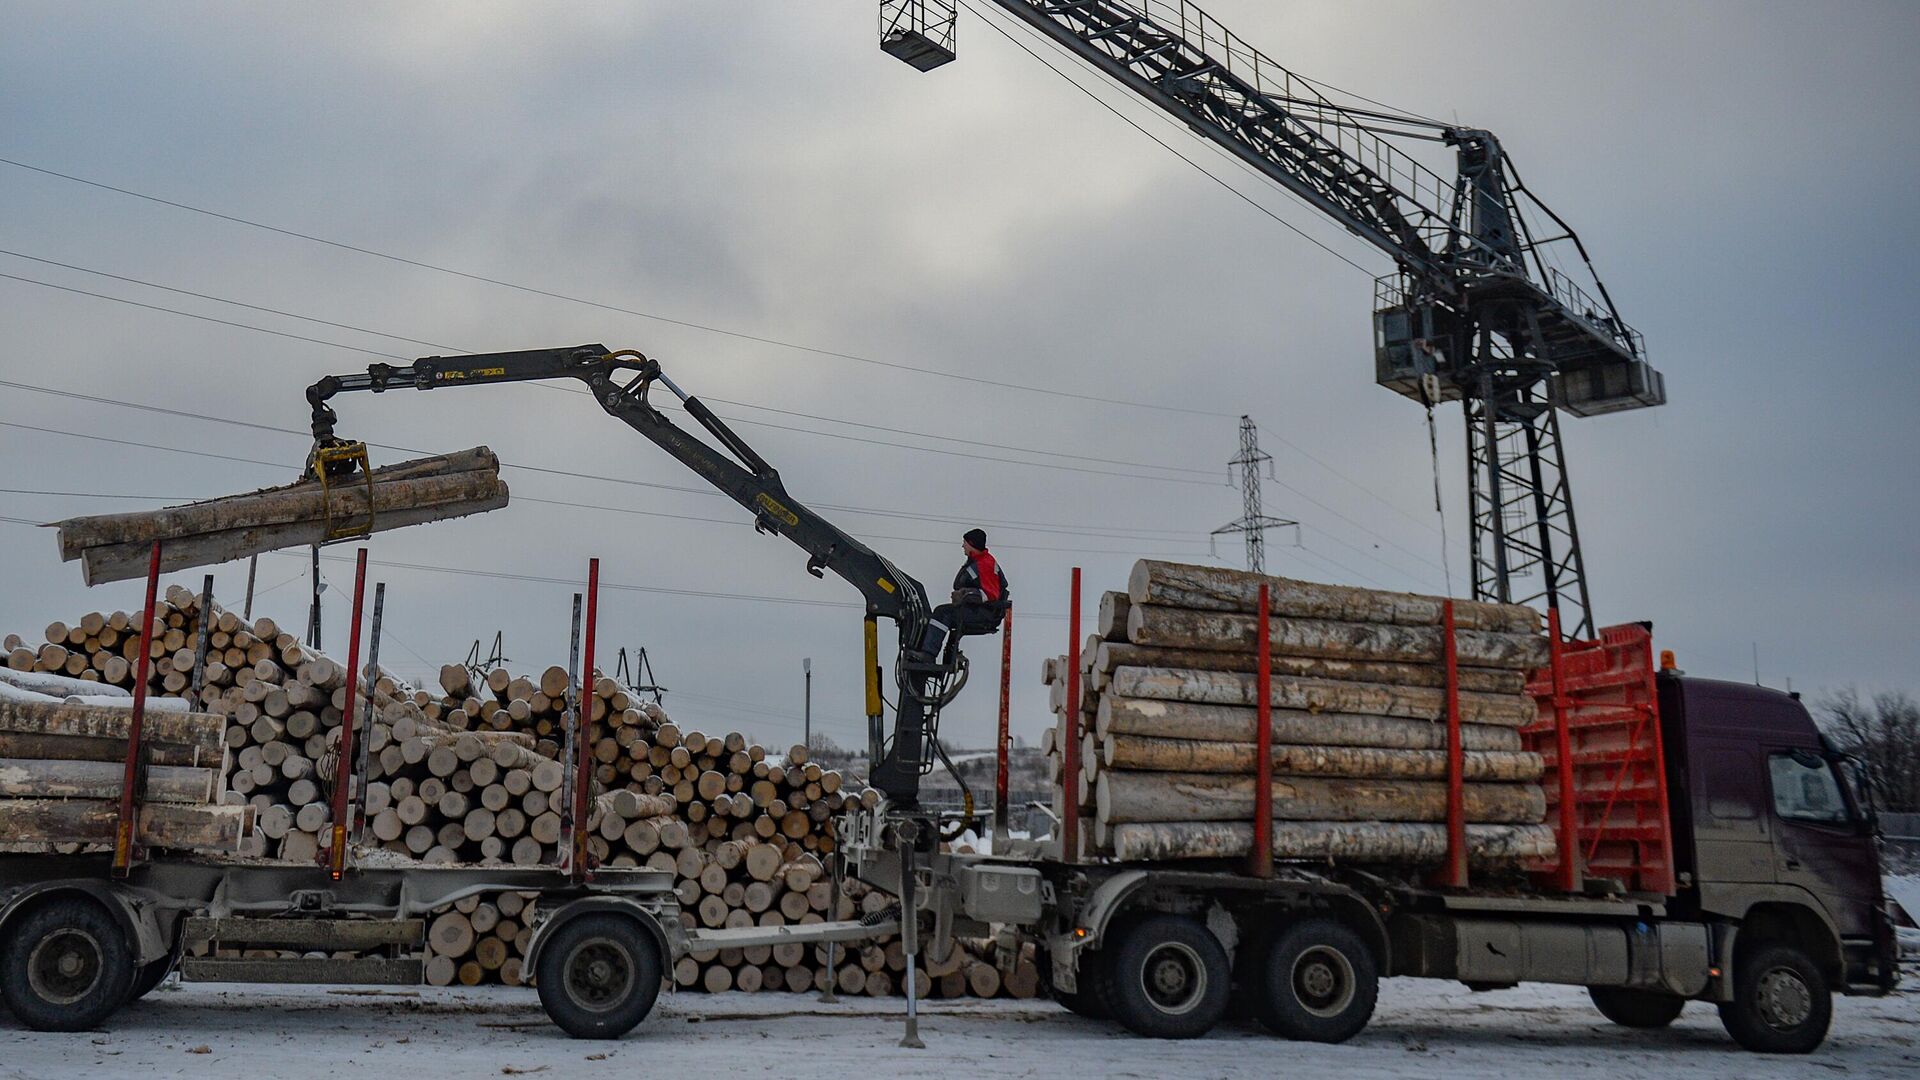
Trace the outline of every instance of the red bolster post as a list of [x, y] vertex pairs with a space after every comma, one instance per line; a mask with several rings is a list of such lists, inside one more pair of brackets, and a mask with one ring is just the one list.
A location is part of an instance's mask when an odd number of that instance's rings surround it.
[[1258, 596], [1258, 624], [1256, 764], [1255, 816], [1250, 868], [1254, 877], [1269, 878], [1273, 875], [1272, 829], [1272, 746], [1270, 628], [1270, 592], [1268, 583], [1261, 583]]
[[1443, 633], [1446, 682], [1447, 762], [1447, 803], [1446, 814], [1447, 848], [1445, 862], [1434, 882], [1444, 887], [1465, 888], [1468, 883], [1468, 856], [1465, 832], [1463, 738], [1461, 729], [1455, 603], [1449, 598], [1443, 605]]
[[[354, 728], [357, 700], [360, 694], [359, 669], [367, 557], [367, 548], [361, 547], [357, 552], [346, 682], [347, 691], [337, 746], [331, 810], [331, 844], [321, 855], [322, 864], [327, 866], [332, 880], [339, 880], [344, 874], [348, 818], [352, 802], [349, 797], [354, 759]], [[368, 711], [372, 711], [372, 700], [368, 701]]]
[[1577, 891], [1580, 877], [1573, 753], [1570, 734], [1570, 702], [1567, 696], [1563, 646], [1559, 609], [1549, 608], [1550, 662], [1558, 784], [1559, 823], [1558, 836], [1559, 861], [1554, 874], [1554, 886], [1565, 893]]
[[146, 589], [144, 613], [140, 634], [132, 710], [129, 722], [120, 806], [116, 821], [112, 876], [119, 878], [128, 876], [133, 861], [138, 792], [143, 783], [144, 761], [142, 734], [148, 690], [153, 623], [156, 616], [157, 586], [160, 569], [162, 545], [157, 539], [152, 545]]

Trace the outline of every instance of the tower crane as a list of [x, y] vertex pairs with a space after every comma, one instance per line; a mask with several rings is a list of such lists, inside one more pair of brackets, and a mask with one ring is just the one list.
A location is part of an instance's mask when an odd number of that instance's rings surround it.
[[[1494, 133], [1390, 109], [1336, 104], [1313, 82], [1287, 69], [1186, 0], [990, 0], [999, 8], [1162, 110], [1391, 257], [1397, 269], [1375, 281], [1374, 342], [1376, 382], [1430, 408], [1443, 401], [1462, 402], [1466, 432], [1473, 593], [1475, 598], [1558, 607], [1570, 636], [1592, 637], [1594, 623], [1560, 429], [1560, 413], [1589, 416], [1665, 403], [1664, 376], [1647, 362], [1644, 339], [1623, 320], [1573, 228], [1527, 187]], [[881, 0], [881, 48], [924, 72], [954, 60], [958, 0]], [[1438, 143], [1455, 151], [1455, 175], [1448, 179], [1403, 149], [1415, 142]]]

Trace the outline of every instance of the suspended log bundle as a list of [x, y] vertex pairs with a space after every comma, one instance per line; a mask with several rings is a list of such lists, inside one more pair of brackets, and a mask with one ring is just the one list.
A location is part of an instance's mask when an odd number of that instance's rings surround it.
[[470, 450], [390, 465], [337, 480], [326, 488], [310, 476], [290, 485], [156, 510], [75, 518], [56, 523], [62, 560], [80, 560], [87, 585], [141, 577], [147, 572], [152, 542], [163, 541], [162, 572], [208, 565], [282, 548], [323, 542], [332, 528], [356, 527], [373, 532], [489, 511], [507, 505], [508, 490], [500, 479], [498, 458], [484, 446]]
[[[1122, 860], [1235, 859], [1251, 854], [1256, 797], [1260, 587], [1268, 588], [1273, 846], [1275, 858], [1409, 867], [1445, 858], [1449, 771], [1445, 598], [1307, 582], [1212, 567], [1140, 560], [1124, 590], [1106, 593], [1074, 672], [1063, 655], [1044, 664], [1057, 722], [1044, 741], [1057, 787], [1056, 811], [1080, 817], [1081, 856]], [[1507, 870], [1553, 854], [1554, 838], [1544, 819], [1543, 759], [1523, 748], [1520, 728], [1535, 721], [1539, 708], [1526, 691], [1529, 673], [1549, 659], [1539, 614], [1520, 605], [1454, 601], [1455, 699], [1461, 721], [1463, 798], [1470, 861]], [[1070, 739], [1078, 754], [1078, 775], [1072, 791], [1064, 790], [1064, 755]], [[1078, 681], [1078, 710], [1067, 716], [1068, 681]]]

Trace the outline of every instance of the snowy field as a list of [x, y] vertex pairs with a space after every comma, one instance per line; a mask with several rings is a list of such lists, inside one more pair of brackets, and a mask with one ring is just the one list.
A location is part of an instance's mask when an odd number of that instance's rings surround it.
[[807, 995], [666, 995], [648, 1021], [622, 1041], [603, 1043], [570, 1040], [546, 1022], [532, 990], [496, 988], [370, 991], [194, 985], [164, 987], [91, 1034], [42, 1034], [25, 1031], [0, 1012], [0, 1079], [154, 1077], [420, 1080], [521, 1075], [581, 1078], [646, 1076], [803, 1078], [1024, 1077], [1077, 1080], [1112, 1077], [1301, 1077], [1313, 1080], [1438, 1076], [1509, 1080], [1537, 1077], [1653, 1078], [1920, 1077], [1920, 973], [1909, 966], [1907, 992], [1886, 999], [1838, 999], [1830, 1040], [1813, 1058], [1767, 1058], [1735, 1050], [1711, 1007], [1693, 1003], [1669, 1031], [1634, 1032], [1607, 1024], [1579, 989], [1539, 986], [1476, 995], [1454, 984], [1402, 979], [1385, 982], [1374, 1024], [1344, 1046], [1286, 1043], [1233, 1023], [1198, 1042], [1144, 1041], [1042, 1002], [933, 1002], [922, 1015], [923, 1051], [900, 1049], [899, 1000], [864, 999], [827, 1007]]

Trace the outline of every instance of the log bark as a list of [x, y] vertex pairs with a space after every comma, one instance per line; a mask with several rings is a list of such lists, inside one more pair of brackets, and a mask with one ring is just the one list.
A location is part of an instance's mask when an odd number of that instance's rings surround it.
[[[1137, 561], [1130, 573], [1128, 595], [1133, 603], [1230, 612], [1256, 612], [1259, 585], [1268, 584], [1271, 614], [1281, 617], [1435, 627], [1442, 622], [1443, 597], [1309, 582], [1215, 566], [1184, 564], [1145, 559]], [[1527, 606], [1455, 599], [1454, 604], [1457, 628], [1523, 634], [1537, 634], [1542, 626], [1540, 614]]]
[[[90, 800], [44, 800], [0, 799], [0, 842], [112, 844], [118, 812], [118, 801]], [[157, 849], [196, 850], [222, 854], [236, 853], [243, 837], [251, 831], [254, 809], [249, 806], [189, 806], [158, 803], [139, 807], [134, 838], [138, 844]]]
[[[1271, 842], [1275, 858], [1430, 864], [1445, 858], [1447, 840], [1444, 824], [1383, 822], [1274, 822]], [[1151, 861], [1196, 858], [1238, 858], [1250, 853], [1253, 840], [1252, 822], [1163, 822], [1118, 824], [1111, 829], [1111, 848], [1114, 858], [1124, 861]], [[1470, 824], [1465, 828], [1470, 861], [1477, 864], [1552, 857], [1556, 848], [1552, 827], [1543, 825]]]
[[[0, 757], [44, 761], [124, 762], [126, 745], [124, 739], [96, 738], [79, 736], [27, 734], [0, 732]], [[153, 743], [146, 746], [146, 760], [149, 765], [215, 768], [225, 774], [224, 754], [198, 748], [165, 743]]]
[[[82, 517], [57, 522], [61, 559], [71, 561], [89, 548], [132, 543], [151, 545], [154, 540], [170, 541], [203, 534], [297, 523], [321, 523], [326, 515], [326, 498], [319, 483], [309, 478], [295, 483], [248, 493], [154, 510]], [[332, 486], [331, 497], [336, 522], [364, 518], [367, 510], [366, 480], [372, 479], [375, 516], [402, 506], [454, 502], [484, 497], [498, 486], [498, 458], [483, 446], [471, 450], [388, 465]]]
[[131, 691], [108, 683], [92, 681], [49, 673], [0, 669], [0, 683], [6, 683], [28, 691], [60, 698], [75, 694], [124, 698], [131, 700]]
[[[1095, 797], [1097, 819], [1109, 825], [1137, 822], [1198, 821], [1245, 821], [1254, 817], [1255, 785], [1253, 777], [1212, 774], [1110, 771], [1098, 776]], [[1385, 781], [1338, 778], [1276, 777], [1271, 786], [1275, 820], [1431, 822], [1445, 820], [1448, 786], [1443, 782], [1404, 780]], [[1463, 787], [1467, 820], [1484, 823], [1538, 823], [1545, 817], [1545, 798], [1539, 785], [1475, 783]]]
[[[1100, 737], [1137, 736], [1249, 743], [1255, 739], [1257, 714], [1255, 708], [1128, 698], [1109, 694], [1100, 699], [1094, 727]], [[1272, 713], [1272, 736], [1275, 744], [1377, 747], [1388, 749], [1443, 749], [1446, 744], [1445, 726], [1433, 721], [1298, 710], [1275, 709]], [[1463, 744], [1468, 751], [1511, 751], [1521, 749], [1522, 741], [1517, 729], [1498, 726], [1462, 724]]]
[[1126, 641], [1128, 613], [1131, 605], [1127, 592], [1109, 591], [1102, 595], [1098, 609], [1094, 632], [1098, 639], [1106, 641]]
[[[242, 558], [267, 551], [310, 545], [324, 538], [325, 524], [314, 521], [201, 534], [171, 541], [163, 547], [161, 570], [165, 573]], [[84, 582], [89, 586], [144, 577], [148, 566], [151, 543], [133, 543], [87, 548], [80, 555]], [[508, 505], [508, 495], [503, 482], [498, 493], [479, 499], [417, 506], [404, 504], [376, 515], [375, 532], [485, 513]]]
[[[1241, 652], [1195, 649], [1158, 648], [1123, 642], [1102, 642], [1096, 651], [1092, 670], [1098, 687], [1100, 677], [1122, 666], [1241, 672], [1254, 672], [1259, 658], [1254, 650]], [[1272, 674], [1435, 688], [1445, 688], [1445, 671], [1443, 665], [1339, 660], [1275, 655], [1270, 658]], [[1460, 668], [1459, 681], [1461, 690], [1509, 694], [1523, 693], [1527, 680], [1526, 672], [1483, 668]]]
[[[1275, 617], [1268, 621], [1273, 654], [1333, 659], [1399, 662], [1440, 662], [1443, 658], [1443, 633], [1439, 628]], [[1135, 644], [1175, 648], [1251, 651], [1258, 645], [1257, 616], [1234, 612], [1215, 612], [1135, 603], [1129, 614], [1128, 639]], [[1547, 663], [1549, 646], [1543, 635], [1464, 630], [1455, 635], [1460, 665], [1529, 671]]]
[[[1386, 779], [1445, 779], [1449, 771], [1446, 751], [1279, 744], [1272, 747], [1272, 768], [1275, 775], [1317, 776]], [[1102, 766], [1120, 770], [1215, 773], [1241, 775], [1255, 772], [1258, 747], [1253, 742], [1227, 742], [1120, 735], [1106, 737], [1101, 743]], [[1522, 751], [1472, 751], [1462, 754], [1463, 774], [1467, 781], [1538, 783], [1544, 767], [1540, 754]]]
[[[119, 799], [125, 771], [122, 763], [75, 760], [56, 761], [0, 758], [0, 798], [35, 798]], [[145, 781], [140, 797], [146, 801], [193, 805], [213, 803], [219, 786], [219, 777], [212, 769], [151, 765], [144, 770]]]
[[[0, 732], [43, 735], [61, 735], [126, 740], [132, 713], [127, 709], [80, 705], [32, 703], [0, 699]], [[221, 716], [203, 713], [178, 713], [161, 711], [145, 716], [142, 727], [143, 742], [164, 743], [197, 748], [212, 754], [221, 753], [226, 724]]]
[[[1339, 712], [1423, 720], [1445, 720], [1446, 692], [1429, 688], [1278, 676], [1271, 678], [1269, 704], [1276, 708]], [[1253, 673], [1122, 667], [1113, 672], [1108, 692], [1117, 696], [1206, 704], [1255, 706], [1258, 683]], [[1462, 723], [1520, 727], [1536, 721], [1538, 709], [1530, 697], [1462, 692], [1458, 697]]]

